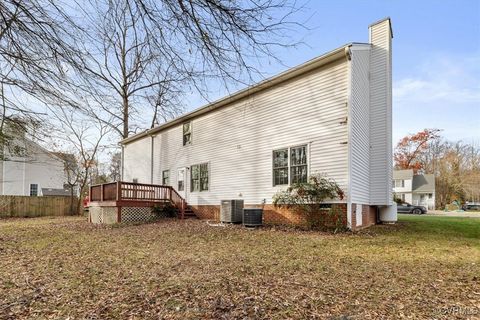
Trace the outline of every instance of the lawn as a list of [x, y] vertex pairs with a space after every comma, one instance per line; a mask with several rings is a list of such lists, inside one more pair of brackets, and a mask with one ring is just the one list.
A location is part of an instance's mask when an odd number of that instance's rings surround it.
[[81, 218], [45, 218], [0, 220], [0, 319], [42, 319], [46, 318], [107, 319], [263, 318], [267, 319], [296, 318], [364, 319], [371, 318], [480, 318], [480, 218], [402, 216], [398, 225], [380, 225], [356, 234], [347, 233], [335, 235], [281, 228], [267, 228], [251, 231], [240, 227], [215, 227], [198, 220], [167, 220], [148, 225], [103, 227], [90, 225]]

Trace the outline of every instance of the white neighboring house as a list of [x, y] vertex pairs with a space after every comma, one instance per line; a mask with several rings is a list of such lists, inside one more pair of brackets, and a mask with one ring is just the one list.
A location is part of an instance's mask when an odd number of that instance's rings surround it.
[[435, 178], [433, 174], [417, 175], [414, 174], [413, 170], [393, 170], [393, 178], [392, 185], [395, 196], [403, 201], [413, 205], [425, 206], [429, 210], [435, 210]]
[[264, 219], [295, 221], [283, 212], [277, 212], [271, 207], [272, 196], [292, 183], [306, 181], [308, 175], [316, 173], [325, 174], [336, 181], [346, 193], [346, 199], [335, 201], [344, 205], [347, 224], [352, 228], [368, 226], [376, 222], [379, 211], [392, 205], [391, 181], [392, 177], [392, 102], [391, 45], [393, 37], [390, 18], [369, 25], [369, 43], [350, 43], [248, 88], [207, 105], [147, 131], [122, 140], [122, 180], [143, 183], [172, 185], [203, 218], [218, 210], [222, 199], [243, 199], [246, 205], [264, 205], [269, 209]]
[[4, 156], [5, 160], [0, 160], [0, 195], [40, 196], [44, 195], [42, 190], [45, 190], [45, 195], [65, 195], [64, 184], [66, 181], [66, 175], [63, 161], [53, 153], [47, 150], [36, 143], [26, 138], [18, 138], [13, 143], [20, 152], [9, 152], [8, 148], [4, 146]]

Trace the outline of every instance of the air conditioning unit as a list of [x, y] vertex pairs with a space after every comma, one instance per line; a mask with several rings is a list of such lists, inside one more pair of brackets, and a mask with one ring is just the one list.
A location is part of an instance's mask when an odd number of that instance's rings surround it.
[[247, 209], [243, 209], [243, 225], [247, 227], [251, 227], [260, 226], [263, 224], [263, 209], [253, 208], [249, 208]]
[[243, 200], [222, 200], [221, 202], [220, 217], [220, 221], [226, 223], [241, 223], [242, 221], [243, 210], [244, 202]]

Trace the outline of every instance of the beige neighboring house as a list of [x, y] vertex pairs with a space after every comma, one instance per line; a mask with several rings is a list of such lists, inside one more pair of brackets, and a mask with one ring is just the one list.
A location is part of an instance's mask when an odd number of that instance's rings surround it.
[[4, 160], [0, 160], [0, 195], [36, 196], [49, 195], [58, 195], [61, 189], [63, 191], [66, 178], [63, 161], [54, 154], [29, 139], [23, 137], [14, 140], [13, 144], [16, 152], [12, 152], [13, 147], [9, 148], [5, 146], [3, 152], [4, 156]]
[[393, 178], [392, 185], [395, 196], [403, 201], [413, 205], [425, 206], [429, 210], [435, 210], [435, 178], [433, 174], [417, 175], [414, 174], [413, 170], [393, 170]]

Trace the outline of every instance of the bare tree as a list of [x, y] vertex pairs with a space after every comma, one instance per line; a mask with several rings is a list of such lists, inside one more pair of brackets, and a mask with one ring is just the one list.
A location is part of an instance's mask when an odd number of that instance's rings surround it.
[[[99, 0], [90, 0], [92, 10], [84, 10], [88, 40], [83, 50], [88, 57], [80, 68], [86, 71], [82, 88], [95, 91], [101, 112], [113, 118], [112, 126], [121, 137], [125, 138], [140, 127], [150, 127], [181, 112], [180, 96], [188, 88], [194, 88], [206, 96], [208, 80], [221, 79], [226, 83], [248, 81], [258, 72], [251, 60], [274, 56], [271, 49], [275, 46], [286, 46], [283, 30], [289, 25], [288, 18], [296, 9], [289, 0], [240, 1], [220, 0], [113, 0], [106, 2]], [[147, 109], [153, 107], [153, 113]]]
[[110, 162], [108, 176], [111, 181], [119, 181], [121, 177], [121, 152], [115, 152], [112, 156], [110, 160]]
[[39, 106], [45, 98], [50, 97], [68, 102], [69, 98], [63, 84], [68, 81], [68, 66], [79, 61], [80, 57], [76, 44], [76, 37], [78, 29], [57, 0], [2, 0], [0, 4], [0, 101], [1, 105], [0, 138], [0, 149], [11, 137], [4, 135], [5, 122], [17, 122], [24, 126], [26, 132], [32, 134], [35, 124], [43, 121], [44, 113]]
[[62, 151], [64, 163], [72, 198], [74, 198], [74, 191], [77, 187], [79, 197], [73, 212], [79, 212], [81, 201], [86, 195], [89, 183], [91, 179], [92, 171], [96, 165], [98, 155], [102, 148], [102, 144], [109, 133], [111, 129], [103, 120], [94, 117], [94, 115], [88, 117], [84, 115], [77, 110], [66, 108], [52, 108], [51, 113], [52, 113], [57, 130], [56, 134], [52, 137], [57, 143], [55, 146]]

